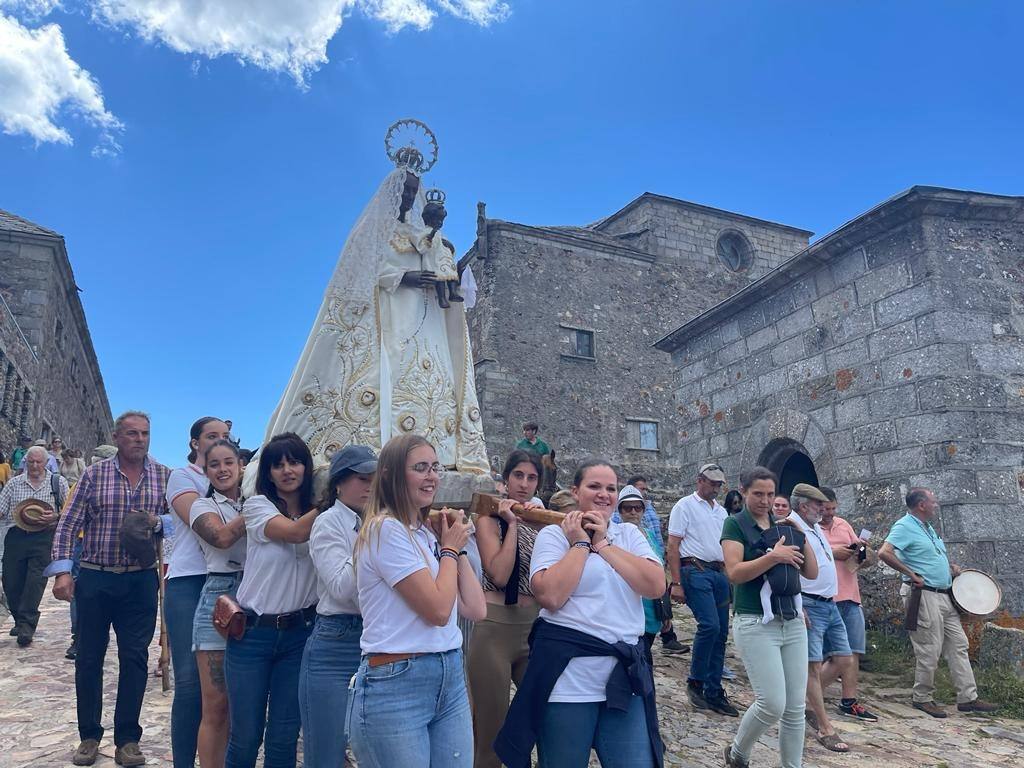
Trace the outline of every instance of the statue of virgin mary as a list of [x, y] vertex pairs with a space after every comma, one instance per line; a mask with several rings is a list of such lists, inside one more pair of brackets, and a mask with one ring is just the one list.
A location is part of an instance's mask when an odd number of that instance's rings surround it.
[[397, 168], [387, 175], [350, 232], [329, 283], [313, 327], [287, 387], [267, 426], [266, 439], [289, 430], [305, 438], [318, 466], [327, 462], [335, 451], [348, 444], [364, 444], [379, 450], [392, 436], [408, 433], [423, 435], [436, 448], [439, 463], [459, 472], [482, 473], [489, 471], [463, 303], [440, 307], [430, 275], [429, 252], [443, 241], [440, 234], [421, 221], [426, 201], [419, 182], [422, 156], [398, 152]]

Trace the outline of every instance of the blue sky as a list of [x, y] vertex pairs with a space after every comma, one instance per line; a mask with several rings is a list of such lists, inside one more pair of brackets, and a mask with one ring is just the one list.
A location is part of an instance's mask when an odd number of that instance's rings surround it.
[[[608, 214], [646, 190], [825, 232], [914, 183], [1023, 194], [1020, 130], [1024, 117], [1017, 74], [1024, 7], [1011, 2], [734, 2], [559, 0], [507, 0], [507, 14], [494, 0], [279, 0], [260, 22], [279, 27], [272, 13], [291, 6], [299, 18], [330, 5], [347, 7], [340, 30], [324, 33], [326, 62], [281, 51], [259, 37], [242, 54], [208, 57], [209, 16], [168, 32], [116, 8], [127, 0], [0, 0], [0, 15], [31, 35], [48, 23], [59, 25], [69, 58], [90, 74], [97, 89], [85, 106], [66, 99], [48, 117], [73, 143], [50, 142], [12, 124], [31, 99], [4, 103], [20, 70], [24, 88], [43, 87], [0, 50], [0, 206], [65, 235], [113, 410], [141, 407], [153, 413], [153, 454], [173, 466], [183, 462], [188, 424], [207, 412], [231, 418], [245, 445], [255, 447], [297, 360], [347, 230], [389, 167], [381, 142], [388, 124], [403, 116], [423, 118], [438, 134], [442, 156], [428, 180], [448, 191], [448, 235], [462, 251], [472, 243], [476, 201], [486, 200], [491, 217], [541, 224], [583, 224]], [[241, 0], [193, 0], [231, 29]], [[163, 0], [137, 0], [136, 7], [158, 10]]]

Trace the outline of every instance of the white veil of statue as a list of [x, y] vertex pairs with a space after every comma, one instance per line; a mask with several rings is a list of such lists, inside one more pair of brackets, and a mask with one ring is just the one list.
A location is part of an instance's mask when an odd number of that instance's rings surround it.
[[398, 221], [407, 171], [400, 167], [387, 175], [351, 230], [325, 292], [316, 320], [286, 389], [269, 422], [265, 440], [283, 432], [295, 432], [307, 441], [317, 466], [325, 464], [336, 450], [348, 444], [363, 444], [379, 450], [390, 437], [411, 431], [424, 436], [437, 448], [439, 461], [450, 468], [476, 473], [489, 470], [475, 386], [465, 311], [460, 303], [441, 310], [432, 289], [411, 288], [400, 284], [405, 271], [423, 269], [420, 252], [427, 229], [420, 219], [425, 201], [421, 188], [404, 224]]

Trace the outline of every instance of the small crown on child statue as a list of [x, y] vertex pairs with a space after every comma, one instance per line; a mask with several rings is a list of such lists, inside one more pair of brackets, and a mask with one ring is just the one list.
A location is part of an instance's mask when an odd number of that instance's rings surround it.
[[445, 193], [440, 189], [436, 188], [431, 188], [425, 194], [425, 198], [428, 203], [435, 203], [441, 205], [445, 204], [446, 197]]

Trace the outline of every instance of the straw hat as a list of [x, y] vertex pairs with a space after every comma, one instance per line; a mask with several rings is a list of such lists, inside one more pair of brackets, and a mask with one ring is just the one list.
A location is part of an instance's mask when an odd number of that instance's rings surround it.
[[39, 532], [51, 527], [53, 523], [46, 523], [40, 522], [42, 517], [45, 513], [53, 513], [53, 508], [49, 503], [31, 498], [23, 501], [16, 506], [12, 513], [13, 522], [19, 528], [30, 533]]

